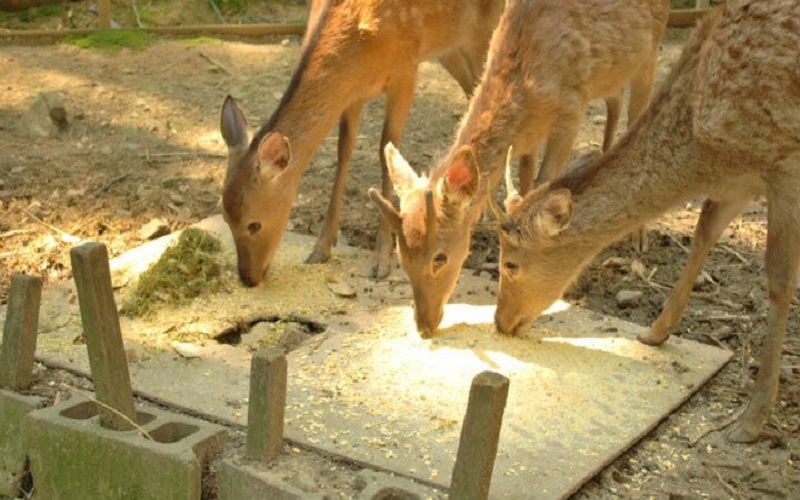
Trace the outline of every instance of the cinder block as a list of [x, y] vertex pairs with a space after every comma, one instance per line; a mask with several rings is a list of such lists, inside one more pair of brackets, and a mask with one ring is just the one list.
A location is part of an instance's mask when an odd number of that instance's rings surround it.
[[16, 498], [19, 492], [20, 480], [25, 474], [25, 453], [22, 430], [23, 422], [28, 413], [44, 405], [44, 399], [39, 397], [27, 396], [4, 390], [0, 390], [0, 497]]
[[277, 500], [322, 500], [325, 495], [305, 492], [281, 480], [268, 470], [260, 468], [257, 461], [254, 466], [233, 459], [227, 459], [222, 462], [217, 475], [219, 500], [260, 500], [264, 499]]
[[137, 430], [117, 431], [102, 427], [99, 422], [97, 405], [93, 402], [72, 400], [65, 403], [30, 413], [24, 423], [25, 440], [37, 497], [58, 500], [98, 498], [109, 499], [201, 499], [203, 471], [213, 456], [219, 453], [227, 434], [225, 428], [204, 421], [151, 408], [144, 408], [137, 412], [138, 423], [153, 439], [147, 439]]
[[365, 485], [357, 497], [358, 500], [414, 500], [443, 499], [447, 496], [441, 491], [417, 483], [409, 479], [382, 472], [365, 469], [357, 474], [358, 480]]

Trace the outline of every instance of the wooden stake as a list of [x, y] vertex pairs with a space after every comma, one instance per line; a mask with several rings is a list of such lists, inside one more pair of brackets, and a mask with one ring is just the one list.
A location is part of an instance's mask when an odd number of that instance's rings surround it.
[[31, 383], [37, 336], [42, 286], [42, 278], [16, 274], [11, 279], [6, 317], [3, 333], [3, 341], [0, 353], [0, 387], [12, 390], [21, 390], [27, 388]]
[[287, 359], [280, 349], [261, 349], [254, 355], [251, 362], [250, 383], [250, 393], [248, 413], [248, 425], [246, 455], [248, 459], [259, 460], [265, 463], [276, 457], [282, 451], [284, 422], [287, 387]]
[[[87, 347], [94, 386], [98, 401], [104, 404], [98, 407], [102, 426], [117, 430], [128, 430], [132, 428], [129, 421], [136, 422], [137, 417], [134, 407], [132, 391], [117, 309], [113, 295], [107, 251], [105, 245], [98, 243], [87, 243], [71, 249], [71, 259], [78, 296], [85, 340]], [[117, 413], [108, 410], [103, 405], [115, 409]]]
[[509, 379], [498, 373], [486, 371], [474, 377], [471, 386], [467, 410], [462, 427], [457, 456], [452, 476], [449, 497], [461, 500], [469, 500], [488, 499], [493, 468], [498, 446], [501, 426], [509, 388]]

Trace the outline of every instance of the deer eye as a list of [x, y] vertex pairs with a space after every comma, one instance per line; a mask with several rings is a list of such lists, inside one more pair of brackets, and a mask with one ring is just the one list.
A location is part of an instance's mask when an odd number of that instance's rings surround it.
[[259, 232], [261, 228], [261, 224], [258, 222], [253, 222], [248, 225], [248, 230], [250, 234], [250, 235], [254, 235], [258, 232]]
[[507, 273], [511, 276], [512, 276], [516, 275], [519, 270], [519, 265], [516, 263], [512, 261], [506, 261], [503, 265]]
[[434, 269], [437, 270], [443, 266], [444, 265], [445, 265], [448, 259], [446, 254], [441, 252], [434, 256], [433, 263], [434, 261]]

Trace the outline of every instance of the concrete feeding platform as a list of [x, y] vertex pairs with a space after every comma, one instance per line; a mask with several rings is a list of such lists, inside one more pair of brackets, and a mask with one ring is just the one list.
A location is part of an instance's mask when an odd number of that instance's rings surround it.
[[[216, 343], [213, 337], [224, 330], [261, 317], [304, 318], [328, 326], [289, 355], [286, 438], [362, 464], [390, 471], [441, 487], [448, 487], [472, 378], [483, 370], [499, 371], [511, 380], [491, 492], [492, 497], [554, 498], [567, 496], [653, 428], [719, 370], [731, 356], [728, 351], [674, 337], [661, 347], [648, 347], [634, 340], [643, 327], [559, 303], [524, 336], [512, 338], [496, 334], [492, 323], [495, 282], [464, 273], [446, 313], [442, 330], [432, 339], [422, 339], [414, 332], [409, 288], [400, 271], [379, 284], [368, 279], [372, 253], [348, 247], [337, 247], [332, 262], [324, 265], [303, 265], [314, 239], [287, 232], [271, 270], [268, 283], [250, 290], [233, 284], [227, 292], [199, 299], [186, 306], [164, 310], [149, 319], [122, 319], [122, 334], [132, 358], [130, 372], [135, 390], [232, 424], [246, 424], [250, 352], [244, 347]], [[88, 372], [88, 361], [81, 337], [80, 317], [71, 282], [44, 288], [37, 355]], [[174, 239], [173, 235], [147, 244], [111, 262], [113, 281], [123, 290]], [[229, 231], [218, 216], [198, 224], [217, 233], [226, 245], [226, 273], [235, 284], [235, 261]], [[197, 357], [186, 359], [173, 352], [172, 343], [189, 339], [195, 343]], [[331, 281], [344, 282], [358, 292], [357, 298], [345, 298], [330, 291]]]

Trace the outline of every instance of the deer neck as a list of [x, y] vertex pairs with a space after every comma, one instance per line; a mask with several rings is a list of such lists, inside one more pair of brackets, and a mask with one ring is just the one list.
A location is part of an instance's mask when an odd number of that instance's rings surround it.
[[262, 126], [253, 139], [255, 145], [270, 132], [277, 131], [289, 138], [292, 149], [291, 164], [302, 171], [307, 167], [316, 149], [342, 114], [359, 96], [356, 85], [363, 79], [357, 72], [369, 64], [356, 64], [352, 62], [357, 59], [363, 63], [363, 57], [356, 53], [360, 44], [343, 35], [347, 30], [343, 28], [336, 29], [329, 27], [324, 18], [318, 24], [306, 43], [299, 63], [279, 104], [267, 122]]
[[685, 200], [704, 194], [726, 180], [707, 167], [710, 152], [696, 142], [693, 135], [692, 87], [696, 57], [685, 57], [670, 79], [662, 85], [646, 112], [611, 150], [588, 167], [568, 173], [550, 184], [549, 190], [565, 188], [572, 192], [573, 214], [571, 225], [562, 235], [595, 243], [599, 250]]

